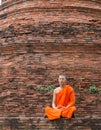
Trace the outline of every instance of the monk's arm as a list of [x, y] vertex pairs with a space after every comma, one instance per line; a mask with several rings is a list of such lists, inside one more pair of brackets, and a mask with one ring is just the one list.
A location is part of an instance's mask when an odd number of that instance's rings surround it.
[[53, 95], [52, 106], [54, 109], [57, 109], [56, 104], [56, 94], [54, 89]]

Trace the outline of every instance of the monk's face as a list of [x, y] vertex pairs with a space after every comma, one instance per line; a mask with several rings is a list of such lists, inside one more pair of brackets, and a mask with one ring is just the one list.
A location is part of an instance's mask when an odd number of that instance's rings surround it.
[[62, 86], [66, 85], [67, 81], [65, 76], [64, 75], [60, 75], [58, 79], [60, 87], [61, 86]]

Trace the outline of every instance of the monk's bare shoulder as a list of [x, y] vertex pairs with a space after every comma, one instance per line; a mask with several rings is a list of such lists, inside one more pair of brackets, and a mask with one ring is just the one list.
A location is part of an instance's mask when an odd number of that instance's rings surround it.
[[60, 92], [61, 88], [62, 87], [56, 87], [58, 88], [54, 89], [54, 93], [56, 93]]

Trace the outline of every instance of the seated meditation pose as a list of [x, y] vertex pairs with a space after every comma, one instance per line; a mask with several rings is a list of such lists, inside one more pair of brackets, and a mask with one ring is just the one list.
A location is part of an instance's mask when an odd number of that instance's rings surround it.
[[75, 112], [76, 112], [76, 107], [74, 106], [75, 102], [75, 95], [74, 90], [71, 86], [67, 84], [67, 79], [65, 75], [59, 75], [58, 82], [59, 80], [59, 88], [58, 86], [55, 90], [54, 88], [53, 96], [52, 107], [47, 106], [45, 109], [45, 113], [49, 120], [53, 120], [58, 119], [62, 117], [67, 118], [69, 119], [73, 117]]

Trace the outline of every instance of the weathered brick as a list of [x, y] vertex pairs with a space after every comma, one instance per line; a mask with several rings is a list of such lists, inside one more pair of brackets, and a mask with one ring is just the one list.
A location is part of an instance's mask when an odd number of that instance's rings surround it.
[[[89, 86], [95, 84], [99, 88], [101, 88], [101, 31], [101, 4], [100, 0], [64, 0], [32, 0], [28, 1], [24, 0], [2, 0], [2, 4], [0, 7], [0, 102], [0, 130], [43, 130], [64, 130], [68, 129], [73, 130], [101, 130], [101, 105], [101, 94], [89, 94]], [[36, 89], [36, 87], [41, 87], [47, 85], [53, 85], [58, 86], [57, 78], [60, 73], [63, 73], [69, 76], [68, 83], [74, 87], [76, 94], [76, 103], [77, 111], [75, 115], [77, 118], [69, 120], [67, 119], [62, 119], [54, 121], [49, 121], [43, 118], [44, 116], [44, 109], [46, 105], [51, 105], [52, 96], [52, 92], [43, 93], [39, 93]], [[32, 87], [28, 86], [32, 85]]]

